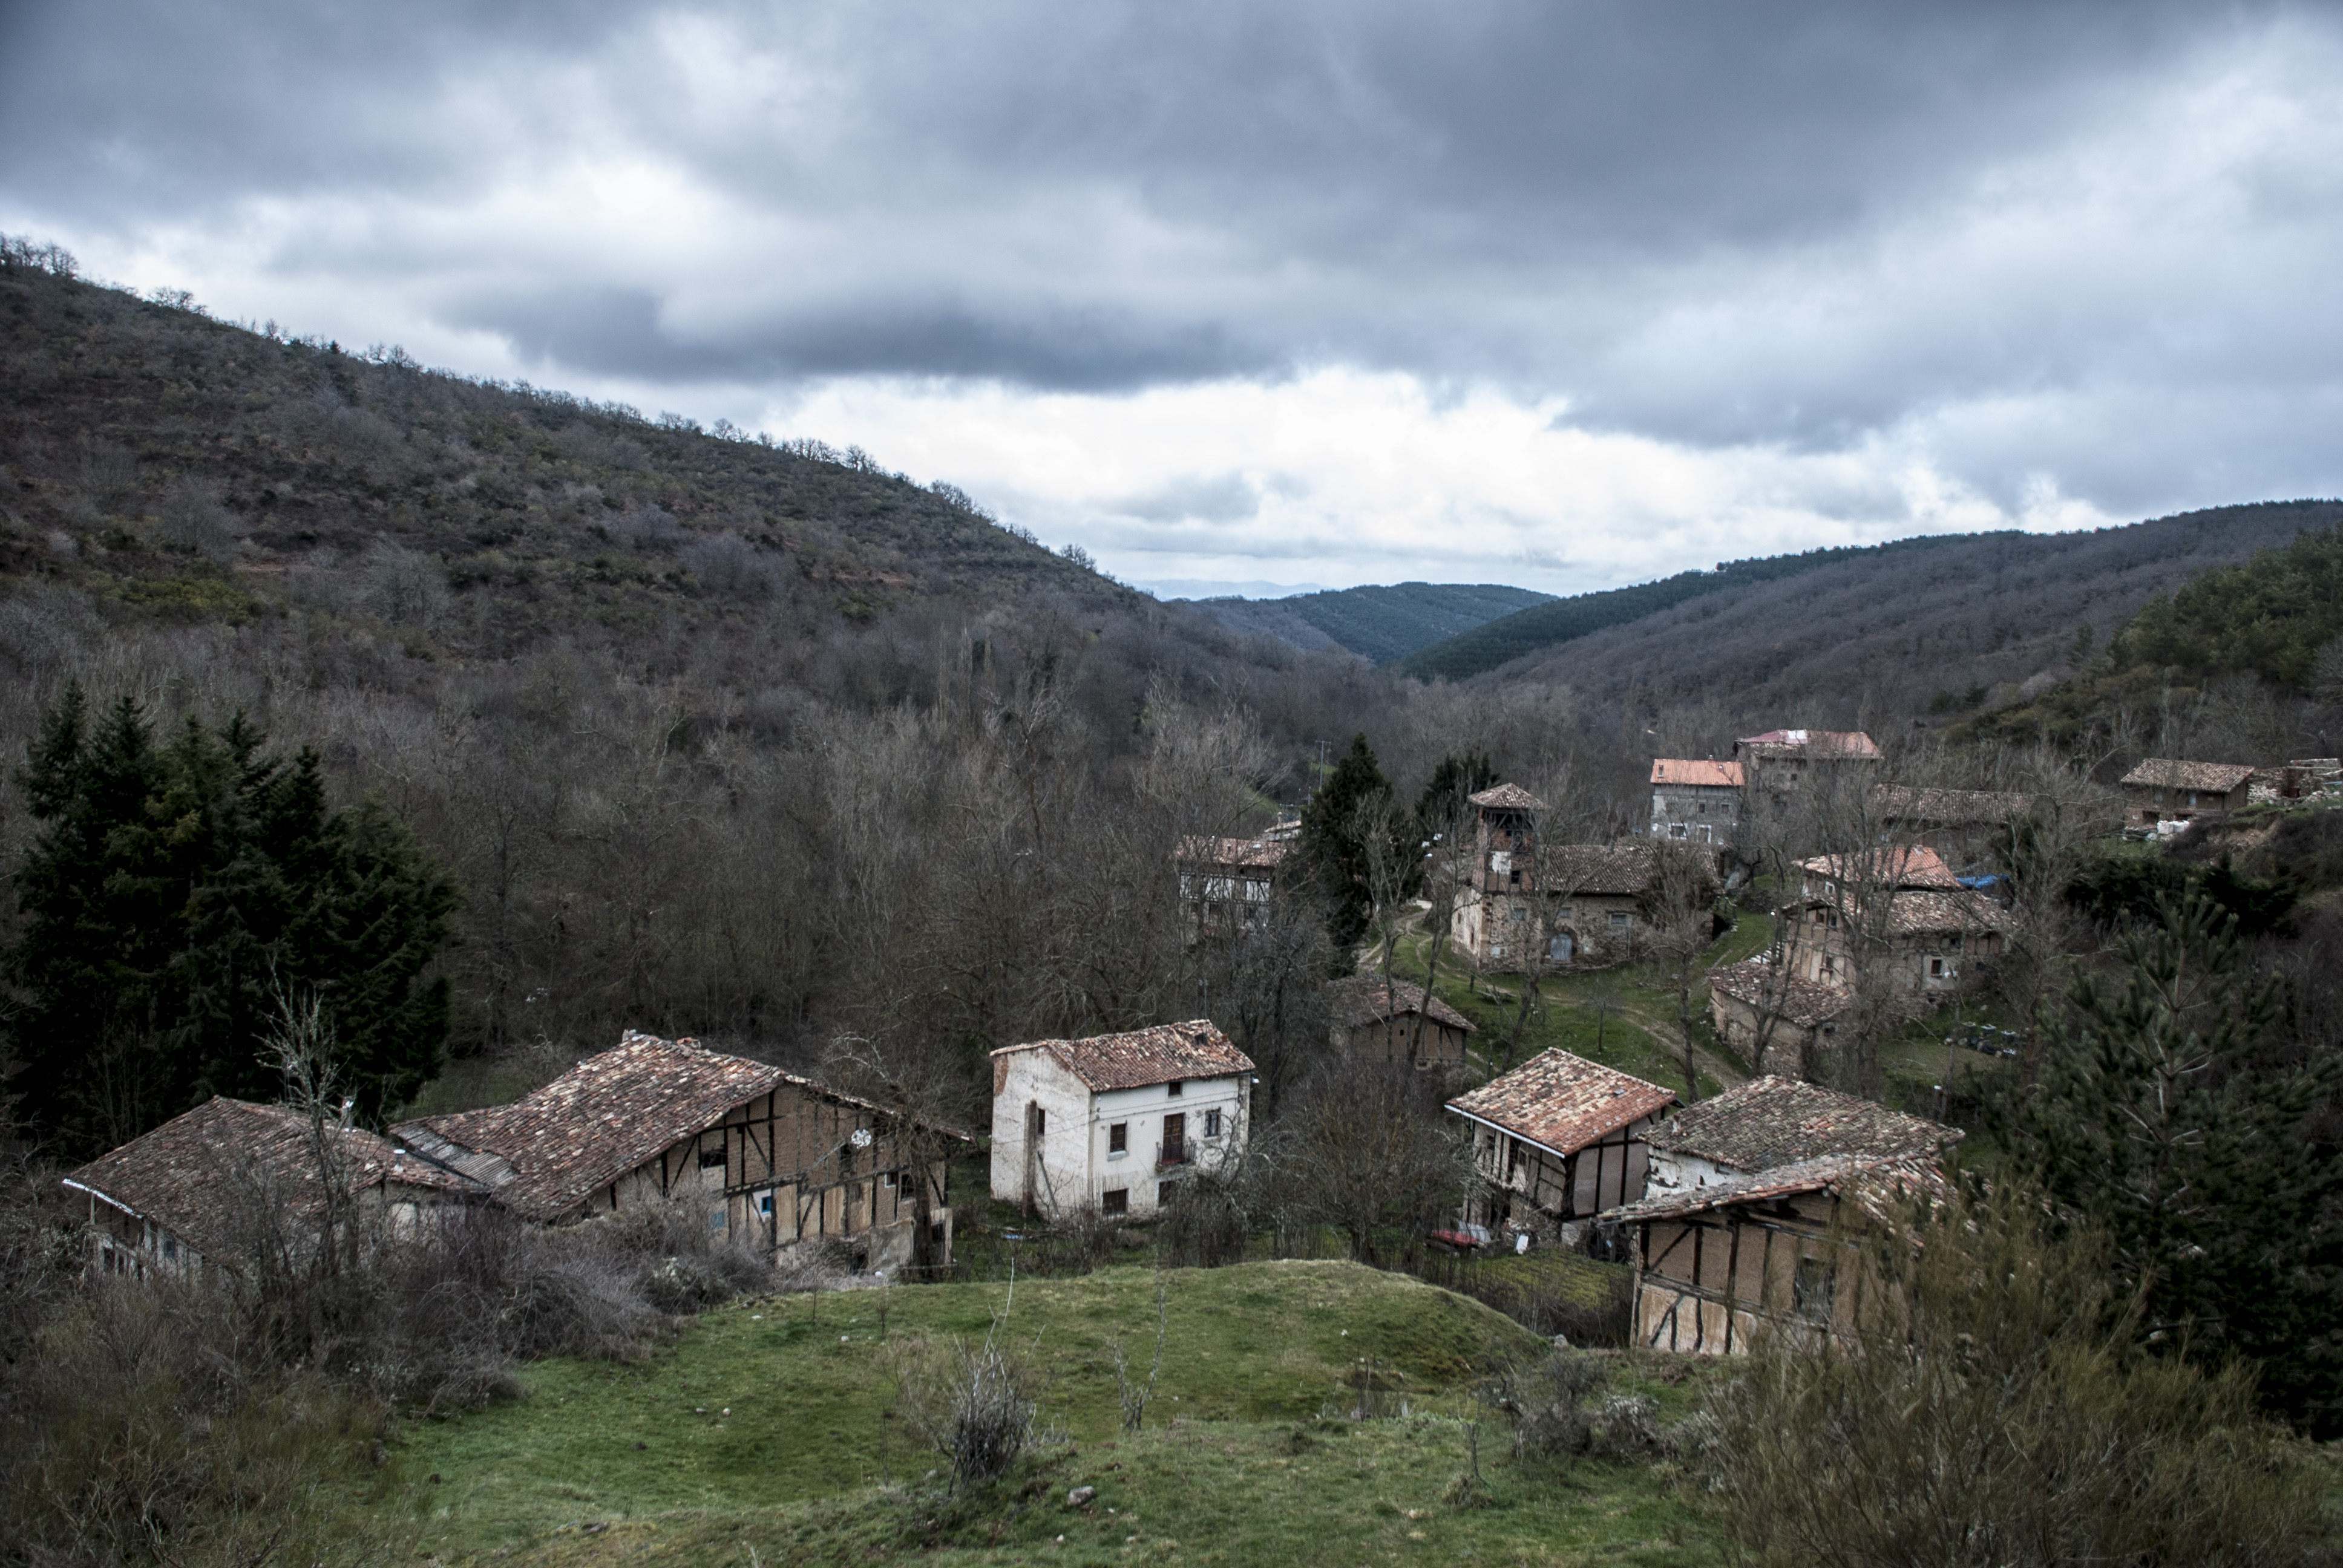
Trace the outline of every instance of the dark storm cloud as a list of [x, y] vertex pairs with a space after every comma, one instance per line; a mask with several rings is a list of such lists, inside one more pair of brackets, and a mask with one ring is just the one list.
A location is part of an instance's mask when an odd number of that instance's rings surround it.
[[[0, 218], [21, 213], [127, 237], [168, 226], [231, 236], [290, 203], [378, 215], [330, 264], [351, 286], [413, 289], [448, 326], [496, 332], [545, 367], [685, 382], [885, 373], [1094, 392], [1350, 364], [1566, 400], [1569, 423], [1699, 445], [1846, 449], [1916, 421], [2013, 484], [2037, 467], [2110, 470], [2109, 414], [2181, 384], [2283, 391], [2280, 417], [2238, 434], [2281, 471], [2299, 470], [2337, 362], [2321, 306], [2343, 206], [2332, 181], [2272, 162], [2234, 223], [2167, 237], [2119, 213], [2097, 226], [2062, 185], [2073, 148], [2153, 186], [2162, 127], [2228, 50], [2314, 58], [2338, 38], [2328, 9], [2166, 5], [1594, 5], [1522, 0], [1294, 5], [928, 4], [754, 7], [79, 4], [12, 6], [0, 22]], [[588, 176], [602, 167], [689, 188], [697, 231], [645, 233], [601, 212]], [[562, 210], [501, 226], [497, 208], [541, 188], [580, 193]], [[295, 275], [319, 265], [279, 228], [262, 264]], [[2186, 438], [2147, 466], [2203, 464]], [[2136, 143], [2151, 167], [2117, 167]]]

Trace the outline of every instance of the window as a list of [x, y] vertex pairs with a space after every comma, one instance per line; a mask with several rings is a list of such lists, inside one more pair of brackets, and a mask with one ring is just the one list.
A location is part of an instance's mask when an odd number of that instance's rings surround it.
[[1181, 1081], [1172, 1081], [1167, 1085], [1167, 1097], [1174, 1098], [1181, 1097], [1183, 1091], [1183, 1087]]
[[1222, 1111], [1217, 1108], [1206, 1110], [1203, 1113], [1203, 1135], [1207, 1138], [1218, 1138], [1222, 1136]]
[[1157, 1198], [1157, 1206], [1159, 1210], [1167, 1207], [1171, 1201], [1175, 1183], [1169, 1181], [1158, 1182]]
[[1101, 1193], [1101, 1213], [1111, 1216], [1122, 1215], [1128, 1212], [1129, 1195], [1127, 1188], [1108, 1190]]
[[883, 1173], [880, 1180], [883, 1187], [890, 1189], [895, 1189], [898, 1185], [898, 1175], [896, 1171], [890, 1171]]
[[1046, 1111], [1039, 1105], [1030, 1106], [1030, 1135], [1037, 1140], [1046, 1136]]
[[1672, 838], [1682, 839], [1686, 838], [1688, 829], [1685, 824], [1679, 823], [1672, 826], [1670, 830]]
[[1614, 931], [1623, 931], [1628, 929], [1630, 922], [1630, 916], [1624, 912], [1613, 912], [1609, 917], [1609, 927]]
[[774, 1193], [769, 1191], [757, 1195], [757, 1205], [759, 1215], [766, 1218], [770, 1218], [774, 1210]]
[[1119, 1122], [1111, 1125], [1109, 1129], [1108, 1148], [1111, 1153], [1127, 1152], [1127, 1122]]
[[723, 1149], [708, 1150], [703, 1148], [699, 1154], [699, 1168], [704, 1171], [723, 1169], [726, 1164], [726, 1154]]
[[1799, 1317], [1816, 1322], [1828, 1322], [1831, 1316], [1835, 1287], [1835, 1270], [1825, 1260], [1802, 1257], [1797, 1261], [1793, 1280], [1792, 1297], [1793, 1311]]
[[721, 1206], [711, 1210], [711, 1230], [721, 1231], [727, 1229], [727, 1221], [726, 1211]]
[[1557, 907], [1555, 913], [1557, 918], [1565, 920], [1573, 918], [1573, 910], [1571, 905], [1564, 904]]
[[1930, 956], [1927, 961], [1927, 972], [1930, 978], [1943, 978], [1946, 972], [1945, 960], [1939, 956]]

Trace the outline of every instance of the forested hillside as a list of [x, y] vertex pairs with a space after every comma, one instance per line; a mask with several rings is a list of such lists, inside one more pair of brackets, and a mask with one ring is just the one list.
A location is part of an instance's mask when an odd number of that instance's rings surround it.
[[1891, 729], [1916, 719], [1949, 723], [1981, 707], [2025, 700], [2058, 684], [2092, 658], [2151, 598], [2178, 590], [2197, 575], [2343, 520], [2343, 502], [2308, 501], [2217, 508], [2116, 528], [2072, 534], [1956, 536], [1855, 554], [1789, 578], [1697, 598], [1624, 625], [1605, 628], [1480, 678], [1478, 685], [1551, 684], [1572, 691], [1596, 723], [1655, 727], [1654, 746], [1708, 749], [1775, 723]]
[[1199, 607], [1234, 629], [1263, 633], [1307, 650], [1337, 646], [1378, 664], [1387, 663], [1495, 619], [1549, 600], [1553, 596], [1503, 585], [1473, 585], [1409, 582], [1296, 595], [1272, 600], [1218, 598], [1195, 601]]

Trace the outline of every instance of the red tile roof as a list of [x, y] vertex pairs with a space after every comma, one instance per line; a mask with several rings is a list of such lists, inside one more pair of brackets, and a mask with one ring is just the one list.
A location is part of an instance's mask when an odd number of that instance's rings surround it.
[[1254, 1071], [1255, 1064], [1206, 1019], [1079, 1040], [1045, 1040], [1001, 1048], [990, 1053], [996, 1057], [1033, 1050], [1045, 1050], [1096, 1093], [1173, 1081], [1218, 1078]]
[[1181, 863], [1215, 867], [1268, 869], [1279, 865], [1292, 847], [1292, 842], [1283, 839], [1201, 837], [1189, 837], [1180, 839], [1174, 859]]
[[1757, 1171], [1831, 1155], [1933, 1158], [1964, 1135], [1959, 1130], [1893, 1111], [1875, 1102], [1798, 1081], [1770, 1075], [1754, 1080], [1682, 1111], [1653, 1131], [1648, 1141], [1653, 1151], [1690, 1155], [1735, 1171]]
[[1547, 809], [1545, 803], [1519, 786], [1512, 783], [1503, 783], [1468, 796], [1468, 802], [1475, 806], [1491, 809], [1529, 811], [1542, 811]]
[[[615, 1049], [587, 1058], [557, 1079], [507, 1106], [420, 1119], [393, 1128], [394, 1136], [485, 1179], [500, 1202], [526, 1218], [549, 1221], [573, 1213], [593, 1192], [657, 1157], [667, 1149], [719, 1123], [733, 1108], [784, 1086], [880, 1116], [896, 1115], [884, 1108], [761, 1062], [708, 1050], [689, 1040], [673, 1041], [629, 1031]], [[456, 1146], [453, 1160], [441, 1145]]]
[[1473, 1120], [1486, 1122], [1561, 1155], [1570, 1154], [1638, 1120], [1656, 1114], [1677, 1101], [1672, 1091], [1555, 1048], [1474, 1091], [1449, 1101], [1449, 1108]]
[[1650, 782], [1658, 785], [1740, 788], [1745, 784], [1743, 765], [1737, 761], [1718, 761], [1712, 759], [1660, 759], [1654, 760]]
[[1976, 892], [1959, 891], [1899, 891], [1894, 895], [1889, 910], [1889, 927], [1892, 933], [1902, 934], [1997, 931], [2006, 929], [2009, 920], [1997, 904]]
[[1913, 1196], [1941, 1201], [1949, 1192], [1940, 1167], [1933, 1159], [1919, 1157], [1829, 1155], [1694, 1187], [1659, 1191], [1634, 1203], [1604, 1211], [1599, 1218], [1604, 1222], [1627, 1223], [1684, 1217], [1724, 1208], [1820, 1191], [1855, 1201], [1874, 1218], [1887, 1219], [1897, 1203]]
[[1875, 759], [1883, 756], [1876, 746], [1864, 732], [1836, 732], [1788, 728], [1735, 740], [1735, 749], [1749, 748], [1759, 757], [1790, 757]]
[[1840, 882], [1854, 881], [1896, 889], [1957, 890], [1960, 886], [1958, 877], [1936, 850], [1924, 846], [1876, 849], [1854, 855], [1826, 855], [1799, 861], [1800, 869]]
[[1540, 854], [1541, 876], [1546, 892], [1563, 896], [1640, 896], [1649, 888], [1654, 871], [1654, 851], [1647, 846], [1559, 845], [1546, 847]]
[[[317, 1172], [311, 1121], [293, 1109], [216, 1097], [71, 1172], [65, 1180], [172, 1231], [208, 1260], [233, 1261], [245, 1221], [236, 1211], [237, 1203], [261, 1197], [303, 1219], [313, 1218], [323, 1205], [325, 1190]], [[328, 1133], [359, 1190], [387, 1183], [466, 1195], [481, 1191], [473, 1182], [421, 1161], [368, 1131], [336, 1129]]]
[[1417, 1012], [1438, 1022], [1467, 1033], [1478, 1032], [1473, 1024], [1435, 995], [1427, 999], [1423, 988], [1401, 980], [1387, 981], [1376, 976], [1352, 976], [1331, 982], [1326, 989], [1331, 1018], [1343, 1028], [1353, 1029]]
[[2123, 786], [2177, 789], [2226, 794], [2235, 789], [2256, 770], [2251, 765], [2207, 763], [2169, 759], [2144, 759], [2120, 780]]

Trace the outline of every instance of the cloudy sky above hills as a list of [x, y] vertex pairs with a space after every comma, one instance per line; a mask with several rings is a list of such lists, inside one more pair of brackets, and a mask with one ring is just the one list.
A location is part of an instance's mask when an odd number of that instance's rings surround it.
[[1050, 541], [1078, 540], [1129, 580], [1501, 580], [1571, 592], [1738, 557], [1952, 528], [2084, 527], [2217, 503], [2343, 493], [2343, 13], [2313, 6], [1480, 3], [1235, 5], [355, 5], [0, 2], [0, 229], [62, 242], [101, 278], [188, 288], [216, 311], [363, 344], [397, 342], [425, 362], [863, 447], [919, 479], [950, 478]]

